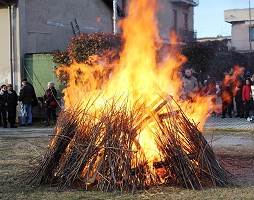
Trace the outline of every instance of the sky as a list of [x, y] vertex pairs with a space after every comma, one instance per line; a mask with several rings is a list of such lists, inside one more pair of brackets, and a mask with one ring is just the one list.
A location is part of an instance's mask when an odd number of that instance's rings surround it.
[[199, 5], [195, 7], [194, 8], [194, 29], [197, 33], [197, 38], [208, 37], [216, 37], [219, 35], [226, 36], [230, 36], [231, 34], [231, 24], [225, 22], [224, 17], [224, 10], [230, 9], [234, 9], [249, 8], [249, 1], [252, 8], [254, 7], [254, 0], [199, 0]]

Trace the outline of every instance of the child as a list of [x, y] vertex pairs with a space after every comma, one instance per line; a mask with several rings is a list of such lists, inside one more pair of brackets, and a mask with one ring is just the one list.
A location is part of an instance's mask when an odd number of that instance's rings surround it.
[[245, 81], [245, 85], [243, 86], [242, 93], [242, 98], [244, 105], [244, 114], [245, 118], [249, 121], [251, 121], [251, 118], [250, 117], [252, 113], [251, 114], [253, 102], [252, 95], [251, 85], [251, 81], [248, 77]]

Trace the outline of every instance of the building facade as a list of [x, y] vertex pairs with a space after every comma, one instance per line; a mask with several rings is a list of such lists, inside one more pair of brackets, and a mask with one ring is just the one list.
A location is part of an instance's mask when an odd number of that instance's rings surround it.
[[231, 42], [232, 48], [238, 51], [253, 51], [254, 49], [254, 8], [250, 8], [246, 9], [236, 9], [226, 10], [224, 11], [224, 15], [225, 21], [231, 24], [232, 30], [231, 28], [231, 33], [232, 37], [231, 38]]
[[[1, 33], [0, 40], [0, 67], [1, 71], [0, 76], [0, 84], [7, 83], [12, 83], [15, 89], [19, 90], [21, 78], [27, 75], [24, 69], [24, 59], [26, 54], [47, 53], [57, 49], [61, 50], [65, 50], [73, 37], [81, 33], [104, 32], [121, 32], [117, 26], [117, 22], [128, 14], [127, 12], [128, 0], [77, 0], [73, 1], [65, 0], [46, 0], [42, 1], [38, 0], [0, 0], [0, 29]], [[198, 0], [158, 0], [160, 9], [158, 13], [158, 22], [159, 34], [165, 43], [169, 43], [169, 34], [174, 29], [183, 41], [195, 40], [195, 33], [193, 29], [193, 25], [194, 7], [198, 5]]]

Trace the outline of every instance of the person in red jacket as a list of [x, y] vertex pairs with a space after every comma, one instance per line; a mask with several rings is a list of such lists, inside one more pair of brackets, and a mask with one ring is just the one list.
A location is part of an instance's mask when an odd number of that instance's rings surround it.
[[242, 93], [242, 100], [244, 104], [244, 115], [246, 119], [249, 117], [250, 117], [250, 111], [252, 111], [252, 106], [253, 102], [252, 95], [251, 85], [251, 81], [248, 77], [245, 81], [245, 85], [243, 86]]

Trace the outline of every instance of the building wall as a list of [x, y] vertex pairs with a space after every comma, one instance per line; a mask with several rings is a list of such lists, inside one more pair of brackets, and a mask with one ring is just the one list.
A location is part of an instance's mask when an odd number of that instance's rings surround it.
[[74, 19], [78, 19], [77, 20], [81, 33], [88, 33], [101, 31], [106, 32], [112, 32], [112, 14], [110, 10], [104, 4], [101, 0], [77, 0], [73, 1], [65, 0], [49, 0], [45, 1], [37, 0], [29, 1], [31, 0], [22, 0], [25, 1], [25, 28], [26, 32], [25, 36], [26, 46], [25, 53], [33, 53], [50, 52], [56, 49], [65, 50], [71, 39], [75, 36], [72, 30], [71, 23], [72, 21], [74, 24]]
[[100, 0], [77, 0], [73, 1], [65, 0], [47, 0], [43, 1], [37, 0], [19, 0], [17, 5], [16, 26], [17, 28], [15, 32], [16, 41], [15, 42], [15, 65], [16, 73], [15, 82], [18, 87], [21, 80], [25, 75], [25, 71], [23, 68], [25, 62], [24, 58], [25, 54], [32, 53], [47, 53], [57, 49], [65, 51], [71, 40], [75, 36], [72, 29], [71, 22], [75, 25], [74, 19], [76, 19], [81, 33], [89, 33], [101, 31], [106, 32], [113, 32], [112, 11]]
[[[158, 7], [159, 9], [157, 13], [158, 23], [158, 28], [159, 34], [164, 40], [164, 41], [168, 40], [171, 32], [174, 28], [175, 27], [174, 22], [174, 13], [173, 9], [177, 11], [177, 28], [176, 32], [183, 33], [183, 30], [186, 30], [193, 31], [194, 27], [194, 8], [191, 6], [174, 4], [172, 0], [158, 0]], [[188, 14], [188, 24], [186, 29], [185, 24], [184, 14]], [[126, 5], [130, 2], [126, 0]]]
[[246, 21], [250, 19], [250, 14], [252, 19], [254, 16], [254, 8], [248, 9], [250, 8], [245, 8], [247, 9], [235, 9], [225, 10], [224, 13], [224, 17], [225, 21], [230, 23], [235, 22], [239, 22]]
[[[158, 23], [159, 33], [162, 38], [167, 39], [168, 39], [172, 28], [173, 28], [174, 24], [173, 15], [173, 8], [172, 4], [168, 1], [162, 0], [160, 0], [159, 10], [157, 15], [158, 17]], [[178, 11], [178, 15], [179, 17], [179, 13]]]
[[[5, 83], [12, 83], [15, 90], [20, 90], [22, 60], [21, 52], [25, 49], [25, 41], [22, 35], [24, 29], [19, 27], [25, 27], [25, 22], [20, 20], [19, 12], [22, 20], [22, 16], [26, 14], [23, 12], [20, 13], [19, 10], [20, 6], [14, 5], [9, 8], [7, 7], [2, 7], [0, 10], [0, 20], [1, 18], [0, 29], [1, 33], [0, 38], [1, 45], [0, 46], [0, 66], [1, 64], [0, 82]], [[12, 46], [10, 41], [12, 37]], [[22, 6], [22, 1], [19, 1], [21, 4]], [[11, 32], [10, 29], [10, 23], [11, 25]], [[9, 16], [11, 12], [11, 17]], [[12, 70], [10, 69], [12, 65]], [[12, 34], [9, 33], [12, 32]]]
[[253, 40], [250, 44], [249, 35], [250, 37], [249, 32], [250, 22], [251, 20], [251, 26], [254, 27], [254, 8], [249, 9], [248, 8], [244, 9], [236, 9], [226, 10], [224, 11], [224, 15], [225, 21], [232, 24], [231, 35], [232, 33], [232, 45], [236, 50], [243, 51], [254, 50], [254, 42]]
[[[193, 31], [194, 25], [193, 18], [194, 14], [194, 10], [192, 6], [180, 5], [175, 4], [170, 1], [166, 0], [160, 0], [160, 9], [158, 13], [158, 18], [159, 24], [158, 24], [160, 36], [165, 39], [168, 39], [171, 32], [171, 31], [175, 30], [178, 34], [178, 36], [182, 37], [186, 33]], [[177, 14], [177, 18], [176, 31], [175, 29], [174, 14], [174, 10], [175, 10]], [[185, 24], [185, 15], [189, 16], [188, 17], [187, 26]]]
[[7, 7], [5, 8], [1, 8], [0, 11], [0, 34], [1, 32], [0, 41], [0, 81], [0, 85], [8, 83], [10, 83], [11, 79], [10, 68], [10, 34], [9, 29], [10, 31], [9, 20], [9, 11]]
[[[236, 48], [236, 50], [250, 50], [249, 32], [249, 25], [248, 25], [244, 23], [236, 23], [232, 25], [232, 46]], [[252, 46], [254, 49], [254, 41], [252, 41]]]
[[[73, 1], [67, 0], [19, 0], [17, 5], [13, 7], [13, 60], [12, 58], [14, 72], [13, 76], [15, 89], [19, 89], [21, 80], [25, 74], [23, 67], [25, 62], [24, 59], [25, 54], [38, 53], [44, 53], [51, 52], [56, 49], [65, 50], [73, 37], [75, 36], [72, 29], [71, 24], [76, 19], [78, 23], [81, 33], [89, 33], [101, 31], [104, 32], [113, 32], [112, 10], [101, 0], [77, 0]], [[189, 30], [193, 30], [193, 7], [189, 7], [177, 6], [168, 0], [159, 0], [160, 8], [158, 15], [159, 24], [158, 24], [160, 36], [165, 39], [168, 39], [170, 32], [174, 26], [173, 17], [173, 9], [176, 9], [178, 14], [177, 27], [178, 29], [184, 28], [184, 13], [188, 13], [188, 26]], [[1, 74], [0, 81], [10, 82], [10, 58], [9, 29], [8, 8], [4, 9], [0, 9], [0, 13], [1, 23], [0, 22], [1, 35], [0, 39], [1, 45], [0, 49], [1, 53], [0, 56]], [[126, 7], [128, 4], [128, 0], [126, 0]]]

